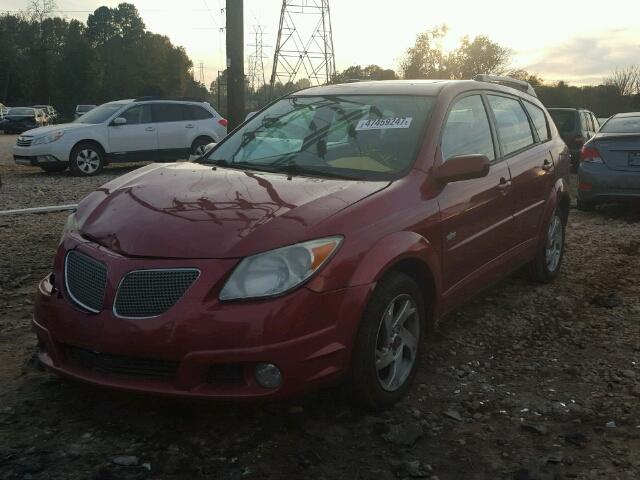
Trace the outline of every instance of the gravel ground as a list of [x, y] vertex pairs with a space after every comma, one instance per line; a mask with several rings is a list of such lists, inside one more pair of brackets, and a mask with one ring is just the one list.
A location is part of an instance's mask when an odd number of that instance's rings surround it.
[[[170, 400], [119, 394], [63, 380], [35, 368], [30, 360], [35, 344], [29, 325], [36, 282], [48, 272], [66, 213], [0, 218], [0, 478], [9, 479], [226, 479], [236, 478], [389, 479], [402, 478], [461, 479], [640, 479], [640, 210], [629, 207], [608, 206], [588, 214], [572, 210], [567, 232], [567, 249], [561, 276], [550, 286], [533, 286], [517, 274], [490, 289], [444, 320], [428, 344], [411, 394], [393, 410], [372, 416], [352, 408], [340, 388], [278, 403], [242, 405]], [[67, 173], [52, 175], [12, 165], [9, 153], [14, 136], [0, 136], [0, 209], [75, 202], [103, 182], [132, 168], [109, 167], [102, 176], [87, 180], [70, 177]]]

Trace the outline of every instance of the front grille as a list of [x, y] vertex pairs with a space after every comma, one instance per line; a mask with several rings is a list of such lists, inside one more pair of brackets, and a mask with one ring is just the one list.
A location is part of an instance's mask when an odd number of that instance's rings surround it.
[[24, 137], [20, 136], [19, 138], [18, 136], [17, 143], [16, 141], [17, 146], [26, 147], [30, 146], [32, 144], [33, 138], [31, 137]]
[[105, 265], [98, 261], [86, 255], [75, 251], [72, 251], [67, 254], [65, 265], [65, 282], [67, 290], [73, 301], [80, 306], [92, 312], [96, 313], [102, 311], [107, 278], [107, 270]]
[[137, 377], [156, 378], [175, 378], [177, 374], [179, 363], [172, 361], [149, 359], [116, 355], [106, 353], [98, 352], [71, 346], [65, 346], [64, 351], [69, 361], [79, 367], [99, 373], [104, 373]]
[[145, 318], [157, 316], [167, 311], [179, 300], [198, 277], [200, 273], [198, 269], [174, 269], [170, 270], [141, 270], [130, 272], [124, 277], [119, 286], [114, 304], [114, 313], [118, 316], [126, 318]]

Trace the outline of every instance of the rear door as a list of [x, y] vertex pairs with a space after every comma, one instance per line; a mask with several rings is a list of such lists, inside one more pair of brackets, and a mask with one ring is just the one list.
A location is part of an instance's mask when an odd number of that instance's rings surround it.
[[537, 236], [545, 205], [553, 180], [554, 161], [550, 151], [550, 132], [545, 113], [541, 108], [530, 102], [524, 101], [515, 96], [492, 94], [487, 96], [495, 121], [501, 150], [511, 172], [513, 188], [512, 200], [514, 220], [514, 232], [516, 243], [521, 244]]
[[127, 119], [127, 123], [122, 125], [114, 125], [112, 121], [108, 128], [109, 144], [112, 157], [114, 161], [123, 161], [152, 159], [157, 155], [158, 142], [157, 129], [155, 124], [152, 120], [150, 105], [145, 104], [143, 105], [133, 105], [118, 116]]
[[191, 113], [188, 105], [180, 103], [152, 103], [153, 116], [158, 128], [158, 144], [160, 156], [166, 159], [188, 158], [193, 133], [197, 126], [195, 121], [191, 117]]
[[492, 162], [489, 174], [483, 178], [450, 183], [445, 186], [439, 195], [438, 200], [441, 211], [443, 234], [443, 266], [445, 295], [452, 299], [466, 296], [464, 292], [470, 292], [486, 278], [484, 274], [498, 258], [513, 246], [513, 226], [511, 177], [508, 164], [500, 159], [484, 100], [481, 94], [473, 93], [457, 97], [453, 102], [444, 125], [440, 147], [442, 161], [461, 155], [476, 154], [486, 155]]

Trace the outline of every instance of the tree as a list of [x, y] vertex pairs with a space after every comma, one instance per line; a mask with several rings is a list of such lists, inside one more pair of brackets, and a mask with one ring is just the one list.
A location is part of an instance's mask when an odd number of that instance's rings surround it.
[[513, 78], [520, 80], [525, 81], [532, 85], [533, 87], [537, 87], [542, 86], [544, 82], [542, 78], [536, 74], [529, 73], [525, 70], [521, 69], [512, 70], [508, 71], [507, 75]]
[[359, 65], [352, 66], [335, 75], [331, 83], [343, 83], [352, 80], [391, 80], [399, 78], [393, 69], [384, 69], [377, 65], [369, 65], [363, 68]]
[[418, 35], [414, 46], [408, 49], [400, 65], [404, 79], [438, 79], [449, 78], [448, 64], [446, 56], [443, 53], [442, 48], [439, 42], [446, 34], [448, 30], [447, 25], [442, 25], [432, 30], [427, 31]]
[[636, 94], [640, 94], [640, 66], [632, 65], [625, 68], [617, 69], [608, 77], [605, 79], [604, 84], [612, 86], [620, 96], [628, 96]]
[[472, 42], [466, 35], [462, 40], [460, 46], [447, 57], [447, 64], [450, 78], [459, 79], [471, 79], [478, 74], [499, 74], [503, 73], [510, 60], [511, 52], [508, 48], [503, 47], [492, 41], [487, 36], [481, 36], [475, 37]]

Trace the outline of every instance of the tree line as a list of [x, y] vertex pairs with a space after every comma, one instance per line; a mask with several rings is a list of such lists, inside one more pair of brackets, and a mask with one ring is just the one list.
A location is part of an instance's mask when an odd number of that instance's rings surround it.
[[52, 16], [56, 6], [52, 0], [33, 1], [25, 13], [0, 15], [0, 100], [7, 105], [51, 104], [69, 116], [76, 104], [98, 104], [116, 99], [150, 95], [182, 95], [203, 98], [209, 94], [205, 86], [194, 81], [191, 70], [192, 64], [184, 49], [173, 45], [167, 37], [147, 31], [135, 6], [124, 2], [114, 8], [100, 7], [90, 14], [86, 23]]

